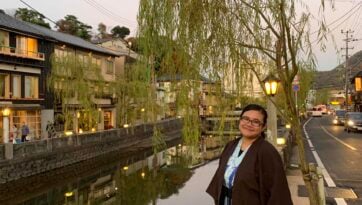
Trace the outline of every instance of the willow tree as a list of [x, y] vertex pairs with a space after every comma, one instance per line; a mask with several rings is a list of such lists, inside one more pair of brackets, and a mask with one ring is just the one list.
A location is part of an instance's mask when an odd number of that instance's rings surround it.
[[[170, 1], [158, 0], [141, 0], [140, 4], [139, 19], [140, 28], [139, 33], [143, 40], [140, 44], [145, 48], [144, 57], [150, 72], [153, 72], [155, 55], [162, 50], [166, 55], [164, 64], [169, 65], [168, 70], [174, 72], [171, 57], [167, 58], [172, 52], [171, 42], [176, 42], [189, 57], [181, 58], [183, 67], [178, 72], [195, 79], [198, 74], [203, 73], [218, 79], [222, 82], [227, 81], [229, 75], [234, 76], [235, 92], [231, 93], [241, 98], [243, 93], [243, 89], [247, 84], [249, 75], [253, 73], [261, 84], [266, 75], [271, 73], [278, 76], [281, 81], [283, 105], [278, 107], [280, 115], [295, 128], [295, 134], [297, 141], [302, 171], [307, 189], [310, 194], [310, 204], [318, 204], [318, 191], [312, 184], [312, 179], [308, 164], [306, 160], [301, 127], [291, 82], [301, 69], [301, 65], [314, 65], [314, 61], [309, 40], [309, 26], [310, 14], [306, 5], [302, 3], [298, 4], [298, 13], [297, 15], [295, 0], [278, 0], [274, 1], [252, 0], [174, 0]], [[321, 35], [326, 29], [322, 17]], [[189, 93], [190, 87], [186, 84], [183, 88]], [[193, 134], [186, 137], [198, 137]], [[167, 40], [160, 41], [160, 36]], [[193, 107], [185, 102], [186, 107]], [[185, 125], [195, 124], [191, 122]]]
[[73, 53], [69, 53], [66, 55], [52, 55], [51, 59], [52, 63], [52, 68], [51, 72], [47, 78], [47, 88], [53, 92], [55, 104], [61, 107], [61, 114], [59, 113], [55, 116], [58, 123], [64, 123], [64, 131], [73, 130], [73, 120], [77, 117], [80, 128], [86, 131], [95, 127], [99, 120], [99, 112], [94, 102], [94, 98], [88, 96], [98, 95], [102, 95], [106, 93], [112, 93], [109, 89], [114, 86], [105, 85], [106, 83], [102, 76], [100, 65], [93, 61], [91, 56], [86, 55], [82, 56], [77, 56]]

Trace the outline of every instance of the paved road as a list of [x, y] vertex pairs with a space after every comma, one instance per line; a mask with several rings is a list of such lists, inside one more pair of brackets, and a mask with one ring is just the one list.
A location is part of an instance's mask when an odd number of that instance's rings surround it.
[[[358, 133], [346, 133], [343, 126], [337, 126], [332, 124], [332, 116], [324, 116], [320, 118], [313, 118], [306, 124], [306, 130], [323, 164], [337, 187], [346, 188], [352, 188], [359, 199], [346, 199], [347, 205], [362, 205], [362, 132]], [[307, 158], [311, 161], [316, 161], [308, 147], [307, 146]]]

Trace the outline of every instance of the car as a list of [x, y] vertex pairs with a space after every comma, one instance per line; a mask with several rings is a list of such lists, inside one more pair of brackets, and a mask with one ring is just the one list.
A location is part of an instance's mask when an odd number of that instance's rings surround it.
[[321, 108], [320, 108], [313, 108], [311, 112], [312, 117], [322, 117], [322, 113], [323, 115], [322, 110]]
[[345, 122], [344, 124], [345, 128], [344, 130], [348, 132], [353, 131], [358, 131], [362, 130], [362, 112], [347, 112], [345, 115]]
[[344, 125], [345, 121], [345, 114], [348, 112], [345, 110], [335, 110], [334, 115], [333, 124], [338, 125]]

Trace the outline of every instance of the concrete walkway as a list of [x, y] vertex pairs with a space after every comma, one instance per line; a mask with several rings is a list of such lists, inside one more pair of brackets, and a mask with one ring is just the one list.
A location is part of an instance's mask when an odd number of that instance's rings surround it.
[[301, 185], [305, 185], [302, 176], [301, 171], [298, 169], [288, 169], [287, 172], [287, 178], [291, 194], [293, 202], [294, 205], [309, 205], [309, 198], [307, 197], [300, 197], [298, 194], [298, 186]]
[[[290, 165], [288, 169], [286, 170], [287, 178], [292, 198], [294, 205], [309, 205], [309, 198], [307, 197], [300, 197], [298, 194], [298, 186], [303, 185], [301, 186], [305, 185], [302, 175], [302, 171], [298, 168], [299, 162], [299, 158], [298, 153], [297, 146], [294, 146], [292, 151], [292, 155], [290, 157]], [[293, 165], [297, 166], [294, 169]]]

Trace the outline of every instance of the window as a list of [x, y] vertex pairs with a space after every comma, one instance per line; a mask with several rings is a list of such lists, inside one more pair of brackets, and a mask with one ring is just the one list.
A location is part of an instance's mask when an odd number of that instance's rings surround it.
[[12, 80], [12, 98], [21, 98], [21, 76], [19, 75], [13, 75], [11, 76]]
[[27, 55], [33, 57], [37, 57], [38, 49], [37, 39], [31, 38], [27, 38]]
[[97, 68], [100, 68], [101, 66], [101, 60], [98, 58], [93, 57], [92, 60], [92, 62], [93, 66], [97, 66]]
[[88, 56], [82, 54], [78, 54], [78, 56], [79, 62], [82, 67], [87, 67], [85, 68], [89, 67], [89, 63], [90, 59]]
[[16, 125], [19, 131], [20, 129], [21, 131], [21, 127], [23, 124], [24, 121], [28, 126], [30, 130], [30, 134], [29, 135], [35, 139], [40, 139], [41, 133], [41, 114], [40, 110], [14, 110], [12, 113], [12, 123]]
[[10, 96], [10, 91], [9, 84], [10, 86], [9, 79], [9, 74], [1, 74], [0, 72], [0, 97], [3, 98], [9, 98]]
[[16, 45], [17, 49], [17, 53], [33, 57], [38, 57], [38, 46], [37, 39], [25, 37], [23, 36], [17, 36], [17, 40]]
[[25, 98], [38, 98], [38, 87], [39, 89], [38, 77], [30, 76], [25, 76]]
[[9, 48], [9, 33], [4, 31], [0, 31], [0, 51], [7, 51], [9, 50], [8, 46]]
[[106, 63], [106, 73], [109, 74], [113, 74], [113, 61], [107, 60]]

